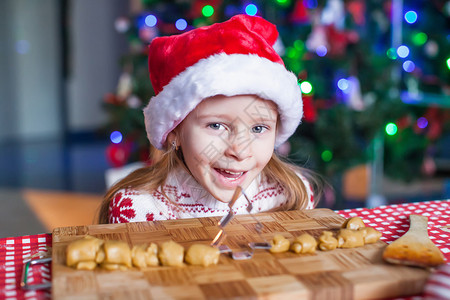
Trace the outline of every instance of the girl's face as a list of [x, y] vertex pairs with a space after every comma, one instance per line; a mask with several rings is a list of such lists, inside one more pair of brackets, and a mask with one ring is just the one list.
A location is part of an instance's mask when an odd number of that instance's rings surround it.
[[203, 100], [183, 121], [176, 129], [175, 133], [183, 154], [186, 165], [194, 177], [212, 196], [223, 202], [229, 202], [237, 186], [247, 188], [250, 184], [263, 169], [271, 158], [274, 148], [278, 114], [276, 105], [271, 101], [263, 100], [253, 95], [226, 96], [220, 95]]

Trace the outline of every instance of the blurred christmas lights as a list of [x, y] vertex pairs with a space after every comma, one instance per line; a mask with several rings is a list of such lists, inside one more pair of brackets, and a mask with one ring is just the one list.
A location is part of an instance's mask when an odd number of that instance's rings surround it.
[[426, 40], [427, 42], [428, 37], [425, 33], [421, 32], [416, 32], [412, 37], [412, 41], [416, 46], [420, 46], [424, 44], [425, 44]]
[[417, 122], [417, 126], [422, 129], [426, 128], [428, 125], [428, 121], [425, 117], [421, 117], [419, 118], [418, 118]]
[[339, 79], [337, 83], [338, 88], [344, 92], [348, 91], [350, 86], [349, 81], [347, 79], [343, 78], [341, 79]]
[[415, 67], [414, 61], [413, 63], [411, 60], [408, 60], [404, 62], [402, 66], [404, 70], [404, 71], [409, 72], [410, 72], [414, 71]]
[[333, 153], [329, 150], [326, 150], [321, 153], [321, 157], [323, 161], [327, 162], [331, 161], [333, 157]]
[[277, 4], [283, 7], [287, 7], [290, 6], [291, 2], [291, 0], [276, 0]]
[[202, 8], [202, 12], [203, 16], [207, 17], [211, 17], [214, 13], [214, 8], [210, 5], [206, 5]]
[[429, 40], [425, 45], [425, 53], [430, 57], [434, 57], [438, 54], [439, 50], [439, 46], [436, 41], [432, 40]]
[[409, 11], [405, 13], [404, 18], [405, 19], [407, 23], [412, 24], [416, 22], [418, 17], [416, 12], [414, 11]]
[[296, 48], [292, 47], [288, 47], [287, 50], [287, 57], [291, 58], [292, 59], [300, 59], [300, 53]]
[[388, 57], [389, 58], [393, 60], [397, 59], [398, 58], [396, 50], [394, 48], [390, 48], [386, 51], [388, 52], [386, 53]]
[[139, 37], [142, 41], [149, 42], [155, 37], [158, 35], [157, 27], [150, 27], [144, 26], [140, 28], [138, 32], [139, 36]]
[[117, 144], [121, 142], [123, 138], [122, 134], [120, 133], [122, 132], [117, 131], [113, 131], [110, 135], [110, 139], [112, 143]]
[[185, 19], [179, 18], [181, 19], [178, 19], [175, 23], [176, 28], [181, 31], [186, 29], [187, 27], [187, 21]]
[[117, 32], [121, 33], [125, 33], [130, 27], [130, 21], [128, 18], [122, 17], [120, 17], [116, 19], [114, 25]]
[[327, 46], [322, 45], [316, 48], [316, 54], [321, 57], [325, 56], [326, 55], [328, 51], [326, 47]]
[[247, 15], [254, 16], [257, 14], [258, 10], [259, 9], [255, 6], [257, 5], [252, 4], [248, 4], [245, 8], [245, 12]]
[[404, 45], [402, 45], [397, 48], [397, 52], [398, 56], [402, 58], [405, 58], [409, 55], [410, 51], [408, 47]]
[[312, 87], [311, 83], [307, 81], [303, 81], [300, 85], [300, 90], [301, 88], [302, 93], [307, 94], [311, 93], [312, 91]]
[[316, 0], [304, 0], [303, 2], [306, 7], [306, 8], [311, 9], [315, 9], [318, 5], [318, 1]]
[[153, 15], [149, 14], [151, 15], [146, 16], [145, 20], [145, 24], [149, 27], [154, 27], [157, 23], [157, 18]]
[[396, 134], [398, 129], [396, 124], [394, 123], [388, 123], [385, 128], [386, 133], [391, 136], [395, 135]]

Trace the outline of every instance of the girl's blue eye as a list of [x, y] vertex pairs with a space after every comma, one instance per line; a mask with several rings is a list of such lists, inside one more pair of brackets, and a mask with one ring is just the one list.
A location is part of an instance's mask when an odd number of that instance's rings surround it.
[[255, 126], [252, 128], [252, 132], [255, 133], [261, 133], [267, 129], [268, 128], [266, 128], [263, 126]]
[[220, 129], [221, 128], [221, 124], [217, 123], [213, 123], [208, 125], [209, 127], [210, 128], [216, 130]]

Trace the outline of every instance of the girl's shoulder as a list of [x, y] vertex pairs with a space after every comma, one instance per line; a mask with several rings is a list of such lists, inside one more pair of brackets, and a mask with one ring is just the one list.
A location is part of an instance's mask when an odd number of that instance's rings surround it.
[[126, 188], [120, 190], [115, 194], [110, 202], [109, 209], [109, 223], [122, 223], [146, 221], [165, 220], [171, 218], [170, 208], [164, 196], [156, 191], [150, 192], [134, 189]]
[[127, 188], [122, 189], [116, 192], [112, 198], [109, 205], [109, 223], [119, 223], [164, 220], [173, 219], [177, 219], [183, 216], [183, 207], [192, 207], [194, 200], [189, 193], [186, 192], [181, 188], [175, 185], [166, 184], [155, 190], [150, 191]]
[[124, 188], [120, 190], [115, 193], [110, 202], [109, 207], [109, 223], [124, 223], [140, 221], [147, 221], [147, 218], [142, 219], [139, 212], [142, 210], [142, 205], [143, 203], [142, 198], [150, 196], [142, 192], [137, 190]]

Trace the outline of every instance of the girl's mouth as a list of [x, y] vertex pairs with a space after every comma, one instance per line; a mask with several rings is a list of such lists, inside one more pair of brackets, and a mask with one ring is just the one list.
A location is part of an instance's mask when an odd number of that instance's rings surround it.
[[217, 183], [224, 188], [228, 189], [232, 189], [236, 188], [236, 186], [243, 184], [246, 178], [247, 171], [238, 171], [226, 169], [218, 168], [213, 168], [217, 175], [216, 178], [219, 181], [215, 182]]
[[241, 171], [240, 172], [236, 171], [233, 171], [219, 168], [215, 168], [216, 172], [217, 172], [224, 177], [229, 180], [236, 180], [240, 178], [245, 172]]

